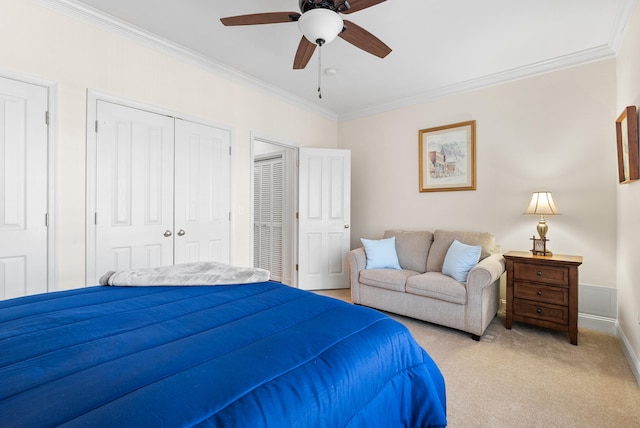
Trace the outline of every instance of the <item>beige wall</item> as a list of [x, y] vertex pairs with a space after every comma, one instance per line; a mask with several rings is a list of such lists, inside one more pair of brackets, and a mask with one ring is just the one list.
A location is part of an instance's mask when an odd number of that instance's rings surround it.
[[[615, 60], [611, 59], [485, 89], [445, 98], [339, 124], [339, 147], [352, 150], [352, 247], [359, 246], [359, 237], [377, 238], [388, 228], [423, 229], [460, 229], [492, 232], [504, 250], [529, 250], [531, 236], [536, 233], [537, 217], [521, 215], [534, 190], [551, 190], [562, 215], [548, 218], [550, 247], [556, 253], [582, 255], [585, 259], [580, 271], [580, 283], [613, 288], [616, 284], [616, 173], [615, 136], [612, 132], [615, 115]], [[465, 121], [477, 120], [477, 191], [418, 193], [418, 130]]]
[[233, 262], [242, 265], [251, 265], [250, 218], [250, 133], [255, 132], [304, 146], [336, 148], [337, 142], [337, 126], [336, 121], [297, 106], [257, 88], [226, 78], [203, 67], [174, 58], [114, 33], [45, 7], [31, 0], [0, 0], [0, 74], [21, 74], [56, 82], [58, 96], [57, 175], [59, 288], [83, 287], [85, 279], [85, 165], [87, 89], [93, 90], [215, 122], [232, 128], [234, 157], [233, 166]]
[[[616, 186], [617, 192], [617, 216], [618, 228], [617, 232], [618, 242], [617, 248], [618, 262], [617, 266], [618, 270], [618, 325], [633, 354], [636, 377], [640, 379], [640, 260], [638, 248], [640, 241], [640, 180], [632, 183]], [[626, 106], [633, 105], [640, 108], [640, 8], [636, 8], [634, 15], [628, 26], [623, 45], [617, 59], [617, 73], [618, 85], [616, 111], [619, 115]]]

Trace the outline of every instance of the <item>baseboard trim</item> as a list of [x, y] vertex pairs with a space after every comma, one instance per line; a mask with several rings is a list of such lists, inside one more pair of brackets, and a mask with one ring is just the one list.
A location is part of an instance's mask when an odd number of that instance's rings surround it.
[[640, 361], [633, 351], [633, 350], [629, 342], [619, 324], [616, 321], [616, 326], [617, 336], [622, 344], [622, 348], [629, 365], [639, 386], [640, 384]]
[[612, 318], [589, 314], [579, 313], [578, 316], [578, 328], [585, 328], [595, 330], [607, 334], [615, 336], [617, 335], [616, 325], [617, 323], [615, 318]]

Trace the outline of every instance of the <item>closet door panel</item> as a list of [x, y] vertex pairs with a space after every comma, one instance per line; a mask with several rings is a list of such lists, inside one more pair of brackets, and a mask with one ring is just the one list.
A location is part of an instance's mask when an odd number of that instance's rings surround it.
[[230, 131], [183, 120], [175, 120], [175, 263], [181, 263], [201, 261], [215, 261], [229, 263], [230, 259]]
[[99, 101], [97, 108], [98, 116], [96, 202], [96, 280], [107, 271], [161, 266], [173, 264], [173, 118], [111, 103]]

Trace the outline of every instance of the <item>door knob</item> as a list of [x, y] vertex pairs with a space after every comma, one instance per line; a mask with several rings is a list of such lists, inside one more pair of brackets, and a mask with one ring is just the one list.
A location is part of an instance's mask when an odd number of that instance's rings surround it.
[[170, 230], [166, 230], [164, 233], [165, 238], [166, 237], [168, 237], [172, 236], [172, 232]]
[[182, 229], [180, 229], [177, 233], [178, 236], [184, 236], [186, 232]]
[[349, 224], [345, 224], [344, 227], [345, 229], [349, 229], [350, 225]]

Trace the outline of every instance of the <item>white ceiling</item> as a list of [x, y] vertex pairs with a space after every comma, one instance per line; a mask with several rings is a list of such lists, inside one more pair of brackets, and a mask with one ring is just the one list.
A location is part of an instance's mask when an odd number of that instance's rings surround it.
[[374, 34], [394, 50], [382, 60], [363, 51], [338, 38], [322, 48], [322, 69], [333, 68], [338, 72], [333, 76], [322, 75], [322, 100], [317, 97], [318, 69], [318, 49], [305, 70], [292, 70], [292, 63], [301, 35], [295, 23], [226, 27], [219, 22], [220, 17], [274, 11], [298, 11], [298, 0], [48, 0], [68, 7], [81, 9], [84, 15], [101, 16], [119, 28], [166, 42], [207, 61], [269, 88], [274, 88], [342, 119], [391, 108], [395, 106], [489, 85], [612, 56], [617, 52], [623, 29], [639, 0], [390, 0], [344, 17]]

